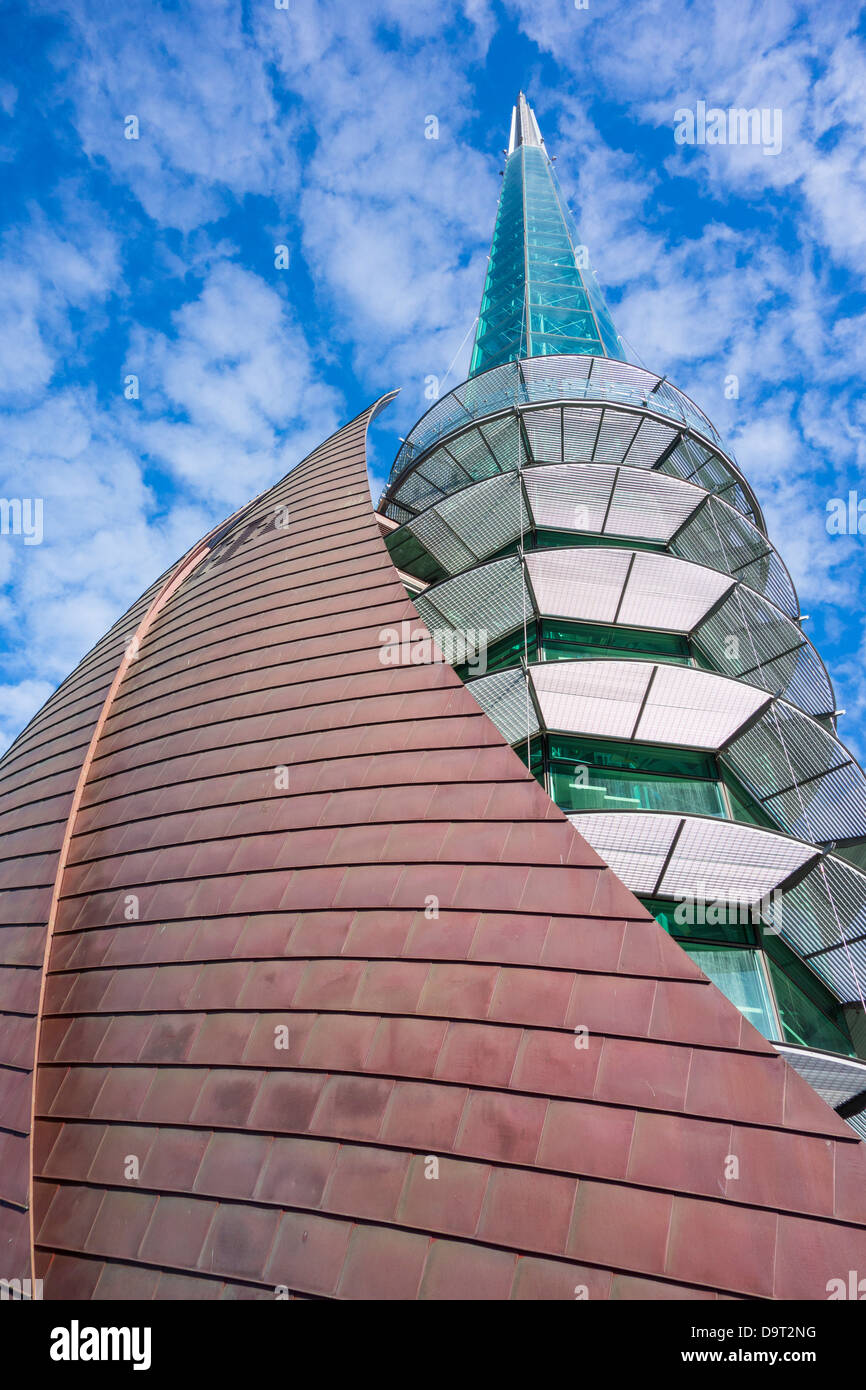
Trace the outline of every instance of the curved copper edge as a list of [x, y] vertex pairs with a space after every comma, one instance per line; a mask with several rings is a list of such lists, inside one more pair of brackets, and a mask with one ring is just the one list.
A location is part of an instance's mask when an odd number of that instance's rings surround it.
[[66, 822], [58, 860], [46, 930], [34, 1043], [34, 1064], [31, 1100], [28, 1191], [29, 1221], [29, 1250], [31, 1272], [35, 1269], [34, 1190], [35, 1178], [34, 1149], [37, 1071], [41, 1039], [45, 987], [56, 918], [74, 825], [99, 740], [120, 686], [130, 665], [137, 657], [138, 650], [155, 618], [177, 589], [208, 552], [208, 541], [216, 527], [182, 559], [172, 575], [149, 606], [127, 646], [97, 720], [78, 778]]
[[[34, 1042], [28, 1157], [28, 1218], [30, 1277], [35, 1277], [35, 1168], [34, 1155], [36, 1112], [36, 1090], [47, 976], [59, 902], [75, 823], [98, 744], [125, 675], [137, 657], [142, 644], [158, 615], [209, 552], [211, 539], [241, 519], [271, 488], [267, 488], [245, 503], [227, 518], [219, 522], [182, 557], [147, 609], [127, 645], [101, 709], [82, 763], [65, 825], [56, 869], [46, 930]], [[365, 440], [370, 423], [399, 392], [392, 389], [347, 424], [366, 415]], [[299, 470], [320, 446], [296, 464], [284, 478]], [[329, 439], [347, 427], [342, 425]]]

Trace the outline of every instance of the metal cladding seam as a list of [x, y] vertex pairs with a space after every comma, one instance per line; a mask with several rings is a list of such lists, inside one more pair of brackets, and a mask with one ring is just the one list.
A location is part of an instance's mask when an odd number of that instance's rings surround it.
[[0, 759], [0, 1256], [9, 1278], [32, 1279], [32, 1160], [35, 1063], [48, 950], [71, 829], [92, 752], [109, 704], [151, 619], [224, 523], [195, 544], [171, 569], [157, 579], [85, 657]]
[[[866, 1264], [864, 1151], [849, 1129], [704, 977], [555, 808], [446, 663], [382, 664], [384, 629], [425, 632], [383, 546], [367, 488], [364, 437], [373, 406], [327, 441], [221, 535], [161, 606], [108, 705], [80, 791], [59, 891], [41, 1014], [34, 1165], [36, 1268], [49, 1298], [273, 1298], [277, 1286], [298, 1297], [826, 1298], [826, 1281]], [[51, 701], [0, 764], [0, 810], [22, 803], [17, 865], [3, 880], [13, 925], [0, 932], [2, 959], [29, 983], [28, 1008], [0, 1015], [4, 1068], [1, 1122], [16, 1138], [30, 1104], [26, 1037], [32, 1046], [49, 903], [74, 788], [118, 661], [111, 633]], [[15, 1140], [0, 1219], [26, 1217], [27, 1148]], [[54, 737], [68, 750], [39, 812], [28, 812], [26, 764], [50, 773]]]

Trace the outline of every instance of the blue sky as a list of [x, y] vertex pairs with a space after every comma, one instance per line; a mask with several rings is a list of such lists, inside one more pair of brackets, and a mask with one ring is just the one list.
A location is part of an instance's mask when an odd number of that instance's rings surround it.
[[[402, 393], [371, 433], [376, 497], [399, 441], [425, 408], [424, 378], [444, 375], [477, 315], [512, 101], [526, 89], [619, 328], [639, 362], [672, 377], [715, 421], [753, 484], [838, 690], [841, 734], [862, 756], [866, 710], [863, 536], [827, 533], [827, 502], [855, 490], [864, 497], [866, 319], [866, 26], [862, 7], [841, 0], [819, 5], [780, 0], [587, 0], [453, 0], [430, 5], [403, 0], [289, 0], [285, 10], [268, 0], [120, 6], [97, 0], [20, 3], [0, 14], [0, 415], [0, 496], [44, 499], [43, 543], [0, 535], [0, 749], [11, 740], [71, 668], [157, 574], [215, 522], [272, 482], [379, 393], [399, 385]], [[715, 107], [766, 107], [782, 111], [782, 151], [770, 157], [757, 146], [677, 145], [674, 112], [702, 100]], [[468, 339], [446, 385], [455, 385], [468, 369]], [[289, 247], [289, 268], [275, 268], [275, 245]], [[125, 399], [124, 380], [139, 377], [139, 399]], [[139, 118], [139, 139], [123, 137], [128, 115]], [[439, 119], [439, 140], [425, 139], [427, 116]], [[725, 398], [728, 375], [739, 377], [739, 398]]]

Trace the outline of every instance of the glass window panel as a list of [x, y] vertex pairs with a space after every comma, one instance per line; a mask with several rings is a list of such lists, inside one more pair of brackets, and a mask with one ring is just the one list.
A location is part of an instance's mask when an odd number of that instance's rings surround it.
[[726, 768], [722, 768], [722, 778], [726, 786], [734, 820], [770, 829], [778, 829], [776, 823], [736, 780]]
[[[591, 532], [569, 532], [550, 529], [540, 529], [525, 538], [525, 549], [557, 548], [583, 546], [596, 547], [622, 548], [622, 538], [601, 536]], [[629, 548], [658, 552], [664, 552], [664, 543], [629, 539]]]
[[702, 912], [694, 906], [690, 912], [683, 912], [683, 904], [641, 896], [642, 902], [666, 931], [684, 944], [686, 940], [709, 941], [724, 944], [754, 945], [756, 940], [756, 928], [750, 924], [747, 914], [732, 906], [725, 909], [725, 920], [711, 923], [701, 919]]
[[446, 572], [411, 533], [397, 534], [400, 539], [394, 543], [389, 536], [386, 541], [395, 567], [402, 571], [428, 582], [435, 582], [446, 577]]
[[[564, 202], [544, 150], [522, 145], [506, 161], [485, 286], [481, 326], [477, 330], [470, 371], [472, 376], [520, 356], [543, 356], [563, 354], [623, 356], [623, 349], [589, 268], [582, 272], [575, 260], [575, 247], [581, 242], [572, 216]], [[567, 316], [559, 325], [550, 323], [547, 316], [538, 316], [527, 340], [522, 314], [494, 318], [487, 311], [508, 299], [546, 308], [561, 307]], [[496, 342], [489, 341], [489, 334], [494, 327], [502, 333]], [[534, 287], [541, 282], [546, 289], [540, 295]]]
[[[524, 640], [524, 633], [522, 628], [493, 643], [488, 647], [486, 655], [487, 662], [485, 675], [518, 664], [524, 659], [527, 644], [530, 663], [537, 660], [538, 653], [536, 625], [531, 622], [527, 628], [526, 644]], [[478, 671], [470, 672], [467, 666], [461, 666], [455, 669], [464, 681], [472, 674], [478, 675]]]
[[[666, 931], [678, 940], [703, 971], [765, 1036], [797, 1045], [852, 1056], [856, 1055], [840, 1004], [779, 937], [765, 931], [762, 935], [763, 954], [771, 985], [761, 967], [760, 950], [733, 951], [725, 942], [746, 945], [757, 940], [754, 927], [738, 924], [734, 918], [726, 924], [689, 923], [677, 919], [677, 904], [667, 900], [642, 897], [642, 902]], [[782, 1037], [776, 1032], [769, 1004], [773, 998], [781, 1021]]]
[[663, 656], [681, 664], [688, 664], [690, 659], [688, 640], [683, 636], [654, 631], [646, 632], [602, 625], [557, 623], [545, 621], [542, 625], [542, 641], [545, 659], [566, 659], [584, 655], [598, 657], [600, 653], [639, 653]]
[[560, 763], [551, 763], [551, 796], [558, 806], [567, 811], [601, 810], [606, 811], [640, 810], [657, 812], [670, 811], [724, 818], [726, 813], [719, 786], [715, 783], [650, 774], [608, 770], [582, 764], [567, 766]]
[[588, 297], [585, 292], [572, 286], [553, 285], [534, 279], [531, 288], [529, 304], [576, 311], [581, 310], [589, 311], [590, 306]]
[[822, 1015], [844, 1038], [847, 1047], [851, 1042], [842, 1006], [825, 984], [791, 949], [776, 933], [766, 932], [764, 938], [765, 951], [780, 977], [786, 977], [790, 988], [794, 989]]
[[579, 339], [563, 337], [557, 338], [549, 336], [544, 337], [533, 335], [531, 341], [531, 356], [546, 356], [562, 354], [567, 355], [581, 355], [598, 356], [602, 355], [600, 340], [591, 338], [587, 339]]
[[596, 337], [592, 316], [587, 312], [575, 312], [570, 306], [566, 308], [533, 308], [530, 315], [530, 328], [533, 333], [560, 335], [581, 338]]
[[551, 757], [579, 761], [593, 767], [613, 768], [631, 771], [659, 773], [679, 777], [692, 777], [715, 780], [715, 761], [709, 755], [676, 749], [662, 748], [640, 743], [585, 739], [556, 735], [551, 738]]
[[727, 815], [720, 784], [715, 780], [714, 761], [704, 755], [639, 745], [556, 737], [551, 739], [550, 750], [551, 795], [557, 804], [567, 811], [617, 810], [678, 811], [721, 818]]
[[769, 958], [769, 968], [783, 1029], [785, 1040], [798, 1045], [853, 1055], [854, 1050], [846, 1030], [834, 1024], [806, 995], [773, 960]]
[[[545, 784], [544, 777], [544, 757], [543, 742], [539, 737], [530, 741], [530, 769], [543, 788]], [[523, 763], [527, 764], [527, 742], [524, 740], [515, 746], [515, 750]]]
[[761, 964], [760, 953], [754, 950], [731, 947], [720, 947], [691, 942], [683, 944], [686, 951], [715, 985], [766, 1038], [772, 1039], [777, 1031], [771, 1006], [769, 992]]

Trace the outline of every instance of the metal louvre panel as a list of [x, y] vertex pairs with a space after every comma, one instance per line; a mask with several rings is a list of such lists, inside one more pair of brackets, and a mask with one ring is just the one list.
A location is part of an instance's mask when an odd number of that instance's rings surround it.
[[417, 610], [429, 627], [444, 627], [463, 632], [469, 630], [486, 632], [488, 642], [497, 639], [522, 623], [524, 610], [524, 590], [521, 565], [517, 557], [511, 556], [476, 568], [431, 588], [415, 600]]
[[447, 452], [472, 478], [477, 480], [499, 473], [501, 470], [479, 429], [475, 428], [448, 440]]
[[[620, 361], [576, 353], [545, 356], [505, 362], [474, 377], [443, 398], [423, 417], [401, 448], [391, 470], [389, 482], [394, 482], [413, 459], [448, 435], [484, 414], [529, 402], [562, 401], [570, 396], [589, 400], [598, 398], [652, 411], [696, 431], [724, 453], [723, 441], [707, 417], [673, 385], [644, 370]], [[638, 450], [633, 461], [638, 466], [647, 466], [647, 453], [655, 431], [659, 444], [655, 460], [676, 433], [658, 422], [646, 423], [633, 447]], [[736, 481], [727, 463], [718, 458], [713, 466], [721, 470], [733, 505], [749, 515], [752, 510], [740, 484]], [[702, 455], [685, 471], [682, 457], [676, 457], [664, 470], [687, 478], [709, 455], [706, 447]], [[495, 337], [496, 305], [484, 308], [494, 325], [490, 336]]]
[[591, 462], [593, 458], [594, 448], [602, 413], [599, 407], [564, 407], [564, 461], [575, 462]]
[[[516, 401], [521, 397], [522, 389], [518, 364], [512, 360], [486, 373], [468, 380], [452, 394], [459, 399], [459, 403], [468, 415], [475, 416], [488, 410], [498, 408], [506, 399]], [[455, 411], [455, 416], [459, 419], [460, 412]], [[443, 404], [449, 399], [445, 397]]]
[[[428, 456], [416, 470], [416, 476], [426, 478], [445, 494], [452, 490], [455, 485], [462, 486], [473, 478], [471, 471], [464, 464], [462, 469], [456, 466], [454, 457], [443, 448]], [[457, 460], [457, 465], [462, 461]]]
[[749, 681], [766, 683], [767, 688], [781, 689], [788, 699], [810, 713], [817, 715], [831, 714], [835, 709], [835, 696], [825, 669], [813, 647], [807, 643], [796, 652], [763, 664], [761, 672], [746, 677]]
[[742, 684], [711, 673], [666, 664], [635, 661], [585, 659], [534, 664], [530, 670], [545, 724], [556, 731], [620, 738], [628, 738], [715, 751], [765, 702], [766, 696]]
[[[722, 446], [723, 442], [717, 429], [699, 407], [687, 397], [679, 396], [687, 421], [696, 431], [707, 437], [717, 445]], [[670, 383], [665, 383], [663, 389], [670, 390]]]
[[[759, 653], [746, 612], [740, 602], [740, 592], [737, 588], [713, 616], [698, 626], [695, 636], [716, 665], [723, 673], [746, 679], [742, 674], [759, 663]], [[750, 683], [763, 685], [759, 672]], [[795, 633], [790, 633], [792, 646], [797, 639]]]
[[678, 466], [688, 473], [694, 473], [702, 466], [710, 455], [710, 451], [705, 444], [685, 434], [669, 456], [672, 461], [676, 459]]
[[[788, 765], [801, 772], [803, 776], [810, 776], [842, 766], [851, 760], [851, 754], [838, 737], [810, 717], [791, 705], [777, 701], [762, 723], [772, 721], [777, 743], [782, 742], [788, 755]], [[787, 777], [781, 785], [787, 785], [791, 778]]]
[[669, 555], [636, 552], [617, 621], [623, 624], [664, 629], [668, 631], [686, 633], [692, 630], [731, 584], [730, 578], [712, 570], [699, 567]]
[[843, 1002], [859, 1001], [866, 981], [866, 947], [860, 937], [866, 930], [866, 877], [834, 856], [828, 856], [821, 864], [812, 869], [798, 885], [784, 895], [779, 932]]
[[[724, 754], [725, 761], [761, 801], [788, 786], [796, 780], [828, 769], [842, 760], [839, 756], [818, 758], [798, 748], [796, 731], [791, 729], [788, 717], [791, 707], [777, 704], [759, 719], [754, 726], [734, 740]], [[804, 724], [812, 725], [807, 716], [800, 714], [799, 718]], [[836, 742], [828, 733], [826, 738], [832, 743]]]
[[712, 428], [696, 409], [668, 382], [663, 381], [655, 385], [655, 389], [651, 389], [648, 398], [648, 406], [696, 427], [702, 433], [708, 433]]
[[642, 368], [610, 358], [596, 358], [594, 363], [590, 379], [591, 385], [628, 383], [644, 393], [650, 393], [658, 380], [654, 374]]
[[757, 524], [757, 519], [751, 504], [739, 482], [734, 482], [732, 486], [725, 489], [724, 494], [724, 500]]
[[632, 554], [628, 550], [587, 548], [543, 551], [530, 553], [525, 557], [540, 613], [552, 617], [611, 623], [616, 613]]
[[603, 416], [602, 426], [595, 452], [596, 459], [607, 462], [620, 463], [637, 429], [639, 421], [633, 415], [610, 409], [605, 409]]
[[598, 812], [570, 814], [568, 819], [632, 891], [648, 893], [653, 891], [682, 817], [673, 815]]
[[[408, 475], [401, 484], [397, 497], [400, 503], [415, 510], [420, 511], [442, 499], [448, 489], [443, 488], [431, 481], [418, 470]], [[465, 474], [460, 473], [452, 463], [452, 485], [459, 485], [466, 482]]]
[[708, 455], [707, 459], [694, 473], [692, 481], [712, 492], [716, 491], [727, 486], [731, 480], [731, 476], [727, 468], [720, 461], [712, 455]]
[[659, 467], [658, 471], [670, 476], [674, 476], [686, 481], [692, 480], [695, 471], [689, 459], [681, 450], [681, 445], [674, 450]]
[[760, 596], [748, 589], [739, 586], [713, 617], [701, 624], [695, 634], [699, 644], [722, 671], [774, 693], [781, 692], [790, 701], [813, 715], [827, 714], [835, 708], [833, 690], [820, 659], [798, 625]]
[[730, 559], [725, 549], [708, 513], [709, 503], [684, 529], [677, 538], [672, 548], [672, 552], [685, 559], [724, 572], [730, 573]]
[[453, 495], [435, 509], [476, 558], [483, 558], [515, 540], [530, 528], [530, 518], [516, 472], [490, 478]]
[[530, 410], [523, 412], [523, 421], [533, 459], [540, 462], [560, 462], [562, 458], [562, 410], [558, 409]]
[[770, 893], [788, 876], [808, 861], [815, 853], [813, 846], [783, 838], [772, 832], [727, 821], [690, 817], [685, 819], [685, 825], [659, 887], [661, 895], [676, 897], [697, 896], [712, 900], [752, 903]]
[[514, 744], [540, 731], [532, 700], [527, 701], [526, 676], [520, 668], [512, 668], [471, 681], [467, 687], [480, 706], [500, 731], [508, 742]]
[[567, 387], [573, 384], [577, 385], [582, 395], [593, 359], [589, 357], [556, 356], [525, 358], [521, 363], [521, 369], [531, 397], [535, 399], [539, 398], [538, 387], [548, 384], [555, 389], [555, 394], [568, 395]]
[[605, 661], [583, 660], [572, 662], [559, 661], [534, 665], [530, 668], [532, 681], [545, 727], [554, 730], [618, 738], [630, 738], [654, 668], [650, 663], [637, 661]]
[[762, 594], [793, 618], [799, 617], [799, 605], [796, 594], [789, 576], [775, 551], [743, 567], [738, 571], [738, 576], [744, 584]]
[[444, 521], [437, 506], [426, 511], [412, 522], [409, 529], [447, 572], [454, 574], [466, 568], [478, 559]]
[[[729, 821], [643, 812], [589, 813], [568, 816], [572, 823], [633, 891], [645, 893], [657, 891], [665, 897], [753, 904], [772, 892], [776, 886], [814, 855], [814, 848], [760, 829], [739, 825]], [[658, 878], [680, 824], [683, 828], [657, 889]], [[783, 906], [783, 921], [789, 900], [786, 893]]]
[[738, 513], [725, 502], [716, 497], [710, 497], [706, 509], [709, 514], [727, 560], [733, 564], [741, 566], [762, 555], [770, 547], [767, 539], [745, 518]]
[[675, 815], [655, 815], [651, 813], [612, 813], [598, 812], [573, 814], [567, 817], [588, 842], [632, 891], [639, 893], [652, 893], [662, 869], [673, 839], [682, 818]]
[[412, 519], [414, 513], [405, 507], [395, 502], [390, 502], [385, 509], [385, 515], [390, 519], [397, 521], [401, 526]]
[[844, 767], [830, 770], [823, 776], [805, 786], [797, 786], [766, 801], [766, 809], [789, 834], [819, 844], [866, 834], [866, 802], [864, 798], [862, 773], [851, 764]]
[[513, 414], [500, 419], [482, 422], [478, 433], [486, 443], [502, 471], [516, 470], [523, 452], [517, 418]]
[[569, 529], [601, 533], [615, 476], [615, 469], [607, 465], [573, 464], [554, 467], [540, 466], [527, 470], [523, 478], [536, 526], [544, 528]]
[[659, 473], [643, 473], [631, 467], [623, 467], [620, 471], [605, 529], [605, 533], [666, 541], [701, 502], [703, 494], [691, 485]]
[[648, 417], [642, 417], [639, 429], [628, 450], [624, 460], [629, 465], [644, 468], [653, 468], [660, 455], [665, 451], [676, 436], [676, 430]]
[[[720, 499], [710, 496], [693, 520], [683, 529], [672, 548], [677, 555], [733, 575], [749, 587], [766, 596], [793, 619], [799, 615], [799, 606], [793, 586], [775, 551], [763, 556], [769, 544], [765, 536], [746, 518]], [[748, 560], [756, 555], [762, 556], [749, 565]]]
[[[443, 434], [472, 419], [476, 400], [486, 396], [488, 400], [502, 390], [502, 376], [512, 364], [507, 364], [489, 375], [488, 383], [476, 394], [466, 388], [472, 388], [473, 383], [469, 382], [439, 400], [422, 419], [409, 437], [412, 445], [417, 451], [427, 447]], [[470, 402], [465, 406], [463, 398], [465, 390]]]
[[716, 750], [766, 701], [766, 695], [736, 681], [708, 672], [660, 663], [655, 669], [655, 674], [646, 703], [633, 737], [645, 741]]
[[835, 1107], [854, 1097], [866, 1088], [866, 1064], [858, 1060], [811, 1052], [774, 1042], [776, 1049], [824, 1098], [831, 1106]]
[[[780, 817], [787, 832], [817, 842], [866, 834], [866, 779], [846, 748], [834, 735], [792, 706], [777, 702], [754, 726], [730, 745], [724, 756], [736, 773], [763, 802], [773, 816]], [[784, 793], [795, 781], [798, 785], [789, 793]]]
[[[650, 420], [638, 412], [646, 406], [645, 393], [628, 383], [581, 381], [537, 379], [524, 386], [513, 381], [508, 389], [501, 389], [486, 405], [488, 412], [519, 410], [526, 420], [534, 411], [525, 407], [536, 401], [558, 401], [570, 396], [600, 397], [615, 402], [606, 409], [605, 427], [597, 452], [600, 461], [621, 461], [637, 467], [657, 468], [659, 456], [678, 432], [656, 420]], [[726, 459], [701, 440], [684, 437], [658, 470], [664, 474], [700, 483], [712, 491], [723, 490], [728, 501], [751, 519], [755, 513]], [[476, 439], [479, 424], [491, 428], [480, 407], [470, 417], [463, 407], [452, 401], [450, 420], [436, 407], [437, 429], [425, 424], [403, 444], [390, 474], [393, 484], [413, 461], [440, 441], [443, 447], [457, 447], [456, 432], [464, 431], [471, 418], [476, 421], [476, 429], [469, 432]], [[565, 457], [566, 461], [592, 461], [601, 407], [564, 405]], [[549, 429], [546, 438], [539, 436], [537, 443], [541, 459], [561, 458], [552, 425], [553, 413], [546, 413]], [[574, 360], [591, 364], [598, 358], [558, 359], [553, 356], [534, 360], [545, 363]], [[648, 401], [651, 409], [665, 408], [654, 396]], [[483, 476], [491, 471], [486, 467], [473, 470], [473, 476]], [[496, 450], [500, 467], [509, 467]], [[617, 410], [617, 402], [634, 408]], [[711, 475], [701, 469], [709, 461]], [[485, 375], [491, 376], [503, 369], [497, 367]], [[527, 424], [529, 432], [543, 427]]]

